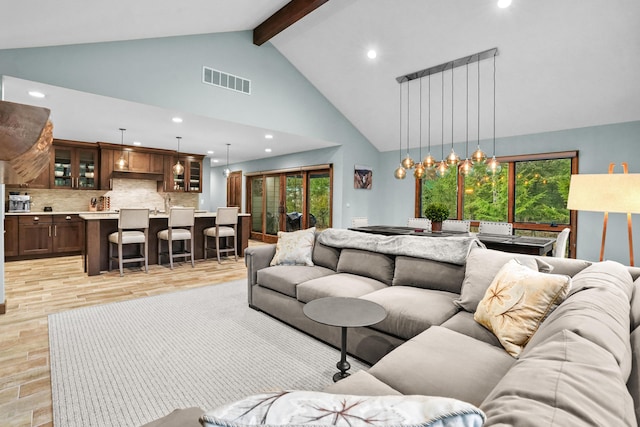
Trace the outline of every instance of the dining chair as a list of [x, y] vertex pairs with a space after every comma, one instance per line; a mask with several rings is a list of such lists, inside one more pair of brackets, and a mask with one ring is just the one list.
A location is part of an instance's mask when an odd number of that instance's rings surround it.
[[364, 227], [368, 226], [368, 217], [352, 217], [351, 224], [352, 227]]
[[[206, 261], [208, 250], [216, 250], [217, 259], [219, 264], [221, 264], [220, 253], [233, 253], [235, 257], [235, 261], [237, 261], [237, 227], [239, 207], [218, 207], [216, 214], [216, 222], [215, 226], [207, 228], [203, 231], [204, 237], [203, 244], [204, 258]], [[228, 238], [233, 236], [233, 247], [220, 248], [220, 238]], [[207, 242], [209, 237], [214, 238], [215, 247], [208, 247]]]
[[512, 223], [502, 222], [480, 221], [479, 226], [478, 233], [491, 234], [513, 235], [513, 227]]
[[[123, 264], [135, 262], [144, 262], [145, 273], [148, 272], [148, 239], [149, 217], [149, 209], [125, 208], [119, 210], [118, 227], [118, 231], [108, 235], [109, 249], [109, 261], [108, 270], [111, 271], [113, 261], [117, 260], [120, 272], [120, 276], [123, 276]], [[125, 258], [123, 252], [123, 246], [131, 244], [142, 245], [143, 249], [138, 255]], [[114, 256], [114, 247], [117, 248], [117, 256]]]
[[467, 220], [444, 220], [442, 224], [442, 231], [444, 232], [448, 231], [465, 232], [469, 232], [470, 230], [471, 222]]
[[555, 245], [553, 251], [553, 257], [566, 258], [566, 252], [568, 240], [570, 233], [571, 229], [567, 227], [562, 230], [557, 236]]
[[416, 229], [421, 229], [425, 231], [431, 231], [431, 221], [427, 218], [409, 218], [407, 222], [407, 226]]
[[[169, 258], [170, 267], [173, 271], [173, 260], [176, 258], [190, 258], [192, 266], [194, 268], [194, 218], [195, 208], [174, 207], [170, 209], [167, 229], [162, 230], [157, 233], [158, 243], [158, 264], [161, 264], [162, 246], [162, 241], [166, 241], [168, 246], [166, 254]], [[178, 253], [173, 253], [173, 241], [182, 241], [182, 251]], [[187, 252], [187, 241], [190, 241], [190, 248]]]

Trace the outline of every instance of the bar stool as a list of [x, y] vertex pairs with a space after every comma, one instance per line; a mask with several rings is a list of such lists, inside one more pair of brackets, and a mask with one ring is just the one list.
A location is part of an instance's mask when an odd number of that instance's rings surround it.
[[[203, 241], [204, 259], [207, 260], [207, 250], [216, 250], [217, 257], [219, 265], [221, 263], [220, 254], [233, 252], [235, 257], [235, 261], [237, 261], [237, 233], [238, 207], [222, 207], [217, 209], [216, 218], [216, 226], [203, 229], [204, 239]], [[229, 237], [233, 237], [233, 248], [220, 248], [220, 237], [228, 238]], [[209, 237], [214, 238], [215, 243], [215, 247], [207, 247], [207, 241]]]
[[[168, 223], [168, 229], [162, 230], [157, 233], [158, 243], [158, 264], [161, 264], [161, 253], [162, 240], [167, 241], [168, 248], [168, 252], [164, 252], [169, 256], [170, 267], [173, 271], [173, 262], [174, 258], [190, 258], [192, 266], [194, 268], [194, 242], [193, 238], [194, 230], [194, 208], [174, 207], [170, 209]], [[182, 241], [183, 249], [181, 253], [173, 253], [173, 241]], [[190, 251], [186, 252], [186, 241], [190, 240]]]
[[[120, 276], [123, 276], [123, 263], [141, 262], [144, 261], [145, 270], [148, 274], [148, 241], [149, 213], [149, 209], [137, 209], [128, 208], [119, 210], [118, 231], [110, 234], [108, 237], [109, 245], [109, 264], [108, 271], [112, 270], [112, 262], [117, 259], [119, 266]], [[133, 244], [144, 245], [144, 252], [134, 257], [124, 258], [123, 253], [123, 245]], [[117, 257], [113, 255], [114, 246], [117, 247], [118, 255]]]

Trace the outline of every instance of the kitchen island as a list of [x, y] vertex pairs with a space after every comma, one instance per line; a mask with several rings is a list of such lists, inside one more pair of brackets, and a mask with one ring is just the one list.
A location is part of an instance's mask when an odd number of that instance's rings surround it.
[[[94, 213], [84, 213], [79, 216], [84, 222], [84, 237], [85, 241], [83, 253], [84, 270], [90, 276], [98, 275], [100, 272], [108, 270], [109, 264], [109, 252], [108, 235], [117, 231], [119, 214], [115, 212], [96, 212]], [[148, 264], [157, 264], [158, 232], [168, 227], [168, 213], [155, 213], [151, 210], [149, 220]], [[203, 246], [203, 230], [215, 225], [216, 212], [195, 211], [194, 237], [194, 259], [204, 259]], [[238, 256], [242, 257], [248, 245], [251, 225], [251, 214], [239, 213], [237, 228], [238, 238]], [[134, 245], [126, 245], [125, 250], [135, 251]], [[217, 262], [213, 251], [207, 256], [212, 256], [212, 262]], [[177, 251], [181, 242], [174, 242]], [[129, 253], [125, 252], [125, 256]]]

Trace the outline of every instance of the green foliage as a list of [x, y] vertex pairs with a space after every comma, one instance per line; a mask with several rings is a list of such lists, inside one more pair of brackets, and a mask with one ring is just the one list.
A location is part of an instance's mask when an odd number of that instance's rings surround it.
[[[569, 224], [569, 211], [566, 207], [571, 173], [571, 159], [559, 159], [525, 161], [515, 162], [515, 222], [554, 222], [561, 224]], [[508, 221], [508, 181], [510, 164], [502, 162], [502, 171], [496, 176], [487, 176], [483, 167], [474, 168], [474, 172], [464, 178], [463, 219], [498, 221]], [[441, 179], [431, 176], [423, 181], [421, 202], [423, 207], [435, 202], [443, 203], [449, 207], [451, 214], [455, 217], [457, 202], [457, 174], [451, 172]]]
[[426, 206], [424, 212], [424, 216], [433, 222], [441, 222], [449, 218], [449, 208], [443, 203], [434, 202], [436, 203], [431, 203]]

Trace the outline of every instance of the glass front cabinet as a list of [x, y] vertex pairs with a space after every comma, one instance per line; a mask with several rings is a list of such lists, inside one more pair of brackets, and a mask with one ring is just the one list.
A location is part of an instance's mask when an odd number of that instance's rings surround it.
[[166, 156], [167, 161], [165, 164], [165, 191], [178, 192], [187, 192], [202, 193], [202, 165], [203, 159], [199, 156], [195, 156], [179, 157], [180, 162], [183, 167], [183, 172], [180, 174], [175, 173], [173, 166], [177, 163], [178, 158], [171, 156]]
[[92, 190], [98, 189], [98, 148], [92, 148], [92, 144], [67, 141], [54, 140], [52, 149], [53, 153], [50, 169], [51, 179], [50, 184], [50, 188], [61, 189], [69, 189]]

